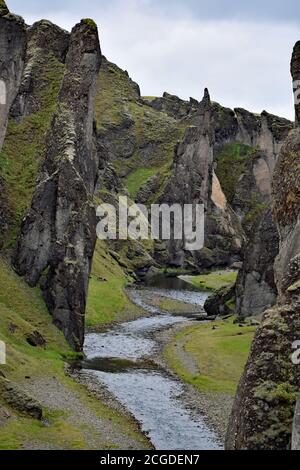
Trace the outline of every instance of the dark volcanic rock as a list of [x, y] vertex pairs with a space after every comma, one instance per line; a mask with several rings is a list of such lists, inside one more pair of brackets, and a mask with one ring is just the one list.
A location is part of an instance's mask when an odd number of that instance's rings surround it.
[[[60, 63], [64, 63], [69, 43], [69, 33], [50, 22], [45, 20], [40, 20], [27, 29], [27, 47], [25, 61], [25, 66], [17, 96], [14, 102], [10, 113], [10, 117], [17, 121], [21, 121], [24, 116], [32, 114], [42, 110], [44, 104], [41, 96], [48, 82], [47, 71], [49, 75], [49, 65], [52, 61], [54, 69], [55, 65], [54, 60], [56, 59]], [[52, 74], [56, 73], [53, 70]]]
[[245, 245], [245, 249], [243, 255], [244, 261], [243, 266], [239, 273], [236, 291], [236, 304], [237, 312], [240, 317], [246, 317], [263, 313], [266, 309], [271, 307], [276, 303], [277, 295], [277, 289], [275, 284], [273, 264], [279, 250], [279, 239], [276, 225], [273, 221], [272, 213], [269, 208], [262, 216], [258, 215], [256, 221], [252, 225], [252, 231], [248, 233], [248, 241]]
[[[298, 125], [289, 135], [281, 150], [274, 173], [273, 190], [274, 217], [279, 231], [279, 253], [275, 265], [275, 278], [279, 294], [278, 305], [265, 312], [262, 323], [256, 334], [247, 365], [239, 386], [228, 430], [226, 446], [229, 449], [290, 449], [295, 404], [300, 390], [300, 367], [292, 363], [293, 342], [300, 339], [300, 305], [299, 301], [300, 279], [300, 171], [299, 163], [300, 155], [300, 129]], [[295, 46], [292, 62], [293, 79], [300, 75], [300, 64], [298, 58], [299, 45]]]
[[[6, 131], [9, 111], [18, 91], [24, 66], [24, 60], [26, 45], [26, 34], [24, 21], [20, 18], [10, 14], [4, 1], [0, 3], [0, 151], [1, 151]], [[10, 210], [6, 183], [3, 177], [0, 175], [0, 249], [2, 244], [1, 240], [9, 225], [12, 215]]]
[[[169, 256], [168, 264], [180, 266], [184, 266], [186, 262], [194, 262], [196, 266], [208, 268], [215, 266], [224, 266], [229, 265], [238, 260], [243, 238], [243, 232], [237, 217], [228, 204], [214, 170], [214, 150], [216, 141], [215, 126], [215, 107], [210, 102], [207, 90], [199, 107], [197, 117], [197, 125], [189, 127], [186, 132], [183, 141], [177, 146], [170, 178], [160, 202], [172, 204], [180, 204], [181, 208], [185, 204], [203, 204], [206, 212], [205, 229], [205, 246], [203, 250], [188, 251], [185, 246], [187, 241], [172, 240], [166, 245]], [[162, 257], [161, 250], [158, 256]]]
[[25, 23], [20, 17], [10, 14], [4, 2], [3, 1], [0, 11], [0, 149], [1, 151], [6, 130], [8, 116], [10, 108], [17, 94], [20, 83], [23, 70], [26, 45], [26, 34]]
[[150, 101], [147, 101], [148, 104], [156, 110], [164, 112], [175, 119], [180, 119], [185, 118], [193, 113], [198, 110], [199, 103], [191, 97], [190, 102], [182, 100], [176, 96], [165, 92], [161, 98], [156, 98]]
[[235, 285], [230, 286], [218, 291], [209, 297], [206, 301], [204, 305], [204, 309], [208, 315], [215, 316], [224, 316], [234, 314], [234, 310], [232, 305], [229, 302], [234, 301], [235, 295]]
[[45, 347], [46, 345], [46, 341], [44, 337], [39, 333], [40, 332], [36, 330], [26, 336], [26, 340], [28, 343], [29, 344], [34, 347]]
[[57, 109], [47, 138], [45, 159], [38, 177], [37, 187], [33, 199], [31, 208], [23, 222], [14, 262], [16, 271], [25, 278], [30, 285], [34, 286], [41, 280], [44, 296], [55, 323], [64, 333], [71, 346], [78, 352], [82, 349], [84, 334], [84, 318], [89, 277], [96, 238], [96, 219], [93, 198], [97, 177], [99, 163], [94, 139], [93, 116], [93, 102], [96, 81], [101, 61], [101, 54], [96, 26], [89, 20], [84, 20], [74, 27], [71, 34], [69, 48], [66, 58], [66, 70], [59, 96]]
[[295, 45], [294, 47], [291, 64], [291, 73], [293, 80], [294, 95], [297, 102], [295, 104], [295, 114], [296, 124], [299, 125], [300, 123], [300, 103], [298, 103], [300, 95], [299, 88], [300, 90], [300, 41], [298, 41]]

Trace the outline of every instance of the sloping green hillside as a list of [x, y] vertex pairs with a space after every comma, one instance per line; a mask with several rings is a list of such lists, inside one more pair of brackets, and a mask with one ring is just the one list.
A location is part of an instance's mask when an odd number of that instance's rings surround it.
[[[0, 282], [2, 287], [0, 291], [0, 340], [6, 342], [7, 352], [7, 365], [0, 365], [0, 380], [4, 381], [2, 374], [20, 389], [39, 401], [42, 406], [44, 419], [42, 421], [32, 418], [25, 413], [17, 411], [0, 396], [0, 449], [67, 449], [146, 448], [150, 446], [138, 431], [135, 424], [88, 394], [87, 390], [65, 375], [65, 359], [74, 356], [63, 336], [52, 323], [51, 318], [45, 306], [38, 289], [31, 289], [18, 277], [13, 273], [5, 261], [0, 260]], [[28, 341], [29, 335], [38, 331], [46, 342], [44, 346], [31, 346]]]
[[99, 77], [97, 97], [95, 103], [95, 116], [100, 137], [106, 143], [113, 161], [114, 166], [131, 196], [135, 198], [139, 190], [152, 175], [157, 174], [161, 177], [159, 186], [163, 185], [164, 180], [172, 162], [176, 143], [182, 139], [187, 123], [176, 120], [164, 113], [154, 109], [144, 100], [140, 96], [139, 87], [129, 78], [128, 74], [112, 63], [104, 59]]

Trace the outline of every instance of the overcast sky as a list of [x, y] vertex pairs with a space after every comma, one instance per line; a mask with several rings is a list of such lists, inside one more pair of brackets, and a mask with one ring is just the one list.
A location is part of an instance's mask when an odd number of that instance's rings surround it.
[[209, 88], [212, 99], [230, 107], [243, 107], [256, 112], [267, 111], [294, 119], [289, 65], [293, 44], [300, 39], [300, 4], [298, 0], [196, 0], [6, 0], [10, 10], [23, 16], [29, 24], [44, 17], [69, 30], [83, 17], [92, 17], [98, 23], [102, 51], [107, 58], [127, 70], [132, 78], [139, 83], [143, 95], [161, 96], [164, 91], [186, 98], [193, 97], [200, 100], [205, 87]]

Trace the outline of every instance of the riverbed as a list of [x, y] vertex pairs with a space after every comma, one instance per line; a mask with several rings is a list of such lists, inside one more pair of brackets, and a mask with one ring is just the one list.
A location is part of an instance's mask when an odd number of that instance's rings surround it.
[[[128, 293], [134, 302], [148, 312], [148, 317], [112, 326], [102, 333], [91, 333], [86, 335], [84, 350], [87, 358], [82, 365], [85, 377], [90, 376], [93, 381], [98, 381], [101, 386], [106, 388], [135, 419], [139, 423], [142, 430], [157, 450], [222, 450], [222, 445], [216, 433], [208, 424], [200, 410], [190, 410], [184, 398], [186, 390], [185, 384], [173, 376], [160, 364], [155, 360], [159, 352], [159, 343], [156, 336], [176, 325], [183, 325], [192, 319], [193, 314], [187, 315], [172, 314], [163, 311], [147, 302], [149, 295], [154, 299], [160, 297], [187, 302], [193, 307], [195, 321], [203, 310], [203, 306], [208, 294], [204, 292], [197, 291], [178, 279], [169, 280], [152, 282], [143, 289], [132, 290]], [[195, 313], [195, 306], [199, 309], [199, 313]]]

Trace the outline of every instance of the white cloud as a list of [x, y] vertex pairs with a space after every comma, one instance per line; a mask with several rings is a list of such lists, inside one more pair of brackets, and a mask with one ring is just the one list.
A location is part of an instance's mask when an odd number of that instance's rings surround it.
[[[228, 107], [243, 107], [253, 111], [260, 112], [264, 109], [293, 119], [292, 91], [289, 65], [293, 45], [300, 37], [300, 28], [297, 24], [280, 21], [272, 22], [205, 20], [194, 18], [189, 14], [167, 16], [161, 15], [158, 9], [151, 9], [149, 1], [128, 0], [112, 3], [110, 8], [100, 8], [98, 2], [94, 2], [93, 8], [88, 8], [88, 16], [92, 16], [98, 24], [102, 49], [104, 54], [121, 67], [127, 69], [132, 78], [140, 84], [143, 95], [160, 95], [165, 91], [176, 94], [184, 98], [194, 97], [200, 100], [204, 87], [209, 87], [211, 98]], [[82, 11], [77, 13], [73, 10], [69, 12], [60, 11], [49, 13], [49, 19], [69, 30], [82, 17]], [[25, 19], [31, 23], [39, 18], [31, 16]]]

